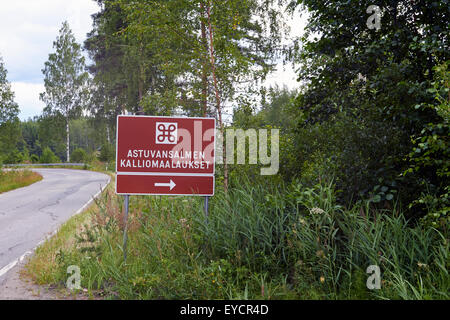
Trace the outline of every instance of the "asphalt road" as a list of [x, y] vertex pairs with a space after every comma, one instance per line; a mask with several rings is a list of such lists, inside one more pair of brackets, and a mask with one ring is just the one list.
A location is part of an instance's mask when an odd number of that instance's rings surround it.
[[26, 187], [0, 194], [0, 281], [4, 276], [24, 255], [31, 253], [42, 240], [57, 230], [59, 226], [80, 210], [109, 183], [110, 176], [101, 173], [81, 170], [59, 169], [32, 169], [43, 176], [43, 180]]

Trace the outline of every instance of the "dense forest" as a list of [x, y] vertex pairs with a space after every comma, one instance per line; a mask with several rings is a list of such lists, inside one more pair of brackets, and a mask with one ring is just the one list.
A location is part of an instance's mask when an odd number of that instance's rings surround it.
[[[450, 54], [449, 37], [450, 6], [447, 1], [378, 0], [379, 27], [371, 29], [369, 8], [373, 1], [259, 0], [174, 0], [169, 1], [97, 0], [100, 10], [93, 17], [93, 28], [82, 45], [77, 43], [65, 22], [43, 69], [46, 90], [40, 97], [47, 104], [41, 116], [21, 122], [17, 117], [19, 110], [7, 81], [5, 67], [0, 63], [0, 163], [114, 161], [116, 116], [120, 114], [215, 117], [221, 133], [228, 128], [276, 128], [280, 130], [278, 175], [260, 176], [260, 165], [217, 165], [216, 190], [220, 190], [213, 199], [209, 225], [197, 224], [201, 240], [198, 245], [201, 272], [216, 272], [219, 261], [228, 272], [221, 281], [230, 287], [213, 290], [210, 284], [189, 284], [197, 290], [184, 288], [177, 276], [149, 278], [135, 287], [105, 271], [104, 279], [94, 279], [100, 288], [109, 276], [122, 285], [119, 295], [127, 297], [186, 297], [243, 298], [244, 289], [260, 299], [261, 278], [289, 298], [303, 296], [305, 286], [315, 288], [309, 297], [410, 298], [448, 298], [449, 183]], [[382, 256], [394, 270], [384, 276], [392, 285], [377, 296], [361, 295], [353, 282], [370, 263], [378, 264]], [[279, 63], [295, 65], [299, 86], [293, 90], [280, 86], [266, 87], [262, 83]], [[308, 13], [308, 24], [302, 38], [292, 38], [286, 20], [300, 12]], [[239, 276], [260, 275], [248, 288]], [[190, 260], [172, 268], [180, 274], [191, 274], [181, 266], [195, 264]], [[170, 260], [181, 253], [167, 249]], [[163, 286], [158, 292], [147, 289], [156, 284]], [[428, 276], [416, 271], [426, 265]], [[91, 58], [87, 64], [83, 52]], [[153, 208], [161, 208], [156, 199]], [[309, 232], [300, 232], [307, 224]], [[205, 238], [210, 247], [203, 248]]]

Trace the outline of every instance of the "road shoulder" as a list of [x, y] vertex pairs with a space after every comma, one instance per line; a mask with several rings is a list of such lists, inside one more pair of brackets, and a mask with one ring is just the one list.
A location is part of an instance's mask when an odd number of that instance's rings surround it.
[[70, 298], [70, 295], [64, 295], [56, 290], [48, 286], [40, 286], [21, 276], [23, 268], [26, 264], [28, 259], [24, 259], [23, 261], [16, 264], [0, 281], [0, 300], [54, 300]]

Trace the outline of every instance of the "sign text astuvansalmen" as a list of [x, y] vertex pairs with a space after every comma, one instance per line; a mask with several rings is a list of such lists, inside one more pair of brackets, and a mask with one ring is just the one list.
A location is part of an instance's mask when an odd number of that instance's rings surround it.
[[158, 150], [137, 150], [129, 149], [126, 159], [121, 159], [119, 166], [122, 168], [155, 168], [162, 169], [160, 168], [176, 169], [181, 168], [185, 169], [187, 168], [194, 169], [208, 169], [212, 165], [211, 161], [205, 159], [205, 152], [200, 151], [168, 150], [164, 151]]

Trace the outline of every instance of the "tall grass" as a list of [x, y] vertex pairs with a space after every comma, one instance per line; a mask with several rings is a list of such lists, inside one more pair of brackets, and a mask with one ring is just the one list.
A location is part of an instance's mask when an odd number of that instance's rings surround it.
[[[128, 230], [129, 236], [127, 262], [123, 261], [123, 214], [122, 199], [110, 191], [97, 203], [98, 207], [72, 247], [61, 249], [58, 253], [59, 274], [63, 275], [68, 265], [79, 265], [82, 273], [82, 285], [92, 292], [110, 298], [135, 299], [186, 299], [439, 299], [449, 299], [449, 248], [448, 235], [432, 228], [410, 225], [396, 209], [386, 212], [371, 210], [369, 204], [358, 204], [351, 208], [337, 206], [332, 185], [318, 185], [309, 189], [297, 182], [290, 185], [256, 183], [243, 176], [226, 195], [219, 189], [211, 200], [209, 216], [204, 216], [202, 198], [146, 197], [132, 197]], [[381, 290], [369, 290], [366, 285], [367, 278], [366, 269], [370, 264], [381, 267]], [[62, 276], [58, 283], [63, 285], [65, 280]]]
[[28, 170], [0, 170], [0, 193], [6, 192], [12, 190], [30, 185], [38, 181], [42, 180], [42, 176], [35, 172]]

